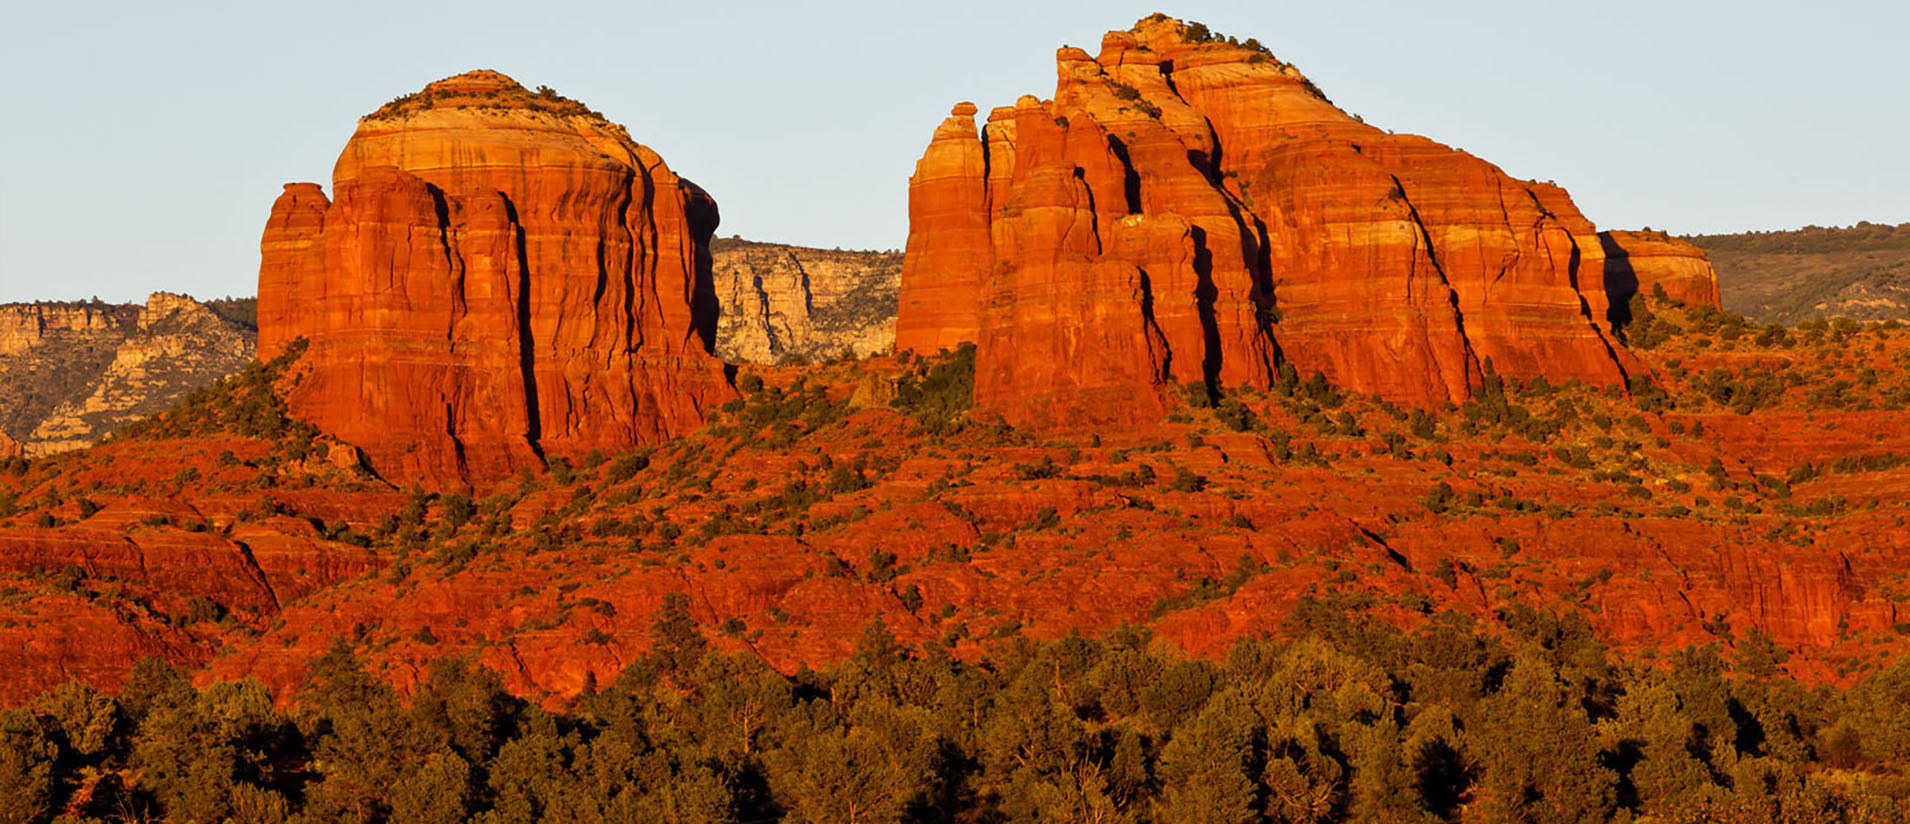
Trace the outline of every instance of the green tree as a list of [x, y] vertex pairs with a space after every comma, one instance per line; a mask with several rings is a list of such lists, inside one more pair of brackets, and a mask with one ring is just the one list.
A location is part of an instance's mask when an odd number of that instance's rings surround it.
[[1482, 766], [1481, 799], [1490, 820], [1557, 822], [1561, 824], [1603, 822], [1613, 808], [1615, 776], [1600, 763], [1596, 733], [1578, 700], [1558, 678], [1555, 668], [1530, 654], [1518, 656], [1497, 693], [1482, 703], [1467, 739], [1470, 753]]
[[1256, 735], [1257, 718], [1249, 704], [1234, 693], [1222, 693], [1178, 729], [1162, 750], [1156, 774], [1162, 786], [1157, 810], [1160, 820], [1201, 824], [1243, 824], [1254, 819], [1257, 787], [1249, 771], [1248, 760]]
[[686, 593], [676, 592], [665, 595], [652, 623], [653, 650], [651, 654], [661, 671], [685, 675], [692, 673], [708, 648], [708, 643], [692, 614], [690, 598]]
[[141, 787], [151, 792], [170, 820], [217, 822], [232, 815], [235, 786], [242, 784], [258, 785], [267, 781], [272, 757], [286, 736], [285, 723], [273, 708], [270, 692], [256, 681], [214, 683], [202, 693], [186, 690], [167, 694], [154, 701], [133, 742], [131, 764], [139, 771]]
[[52, 815], [54, 790], [53, 769], [58, 750], [31, 714], [19, 709], [0, 710], [0, 821], [9, 824], [31, 824], [48, 819]]
[[93, 758], [106, 754], [110, 748], [117, 747], [123, 731], [122, 716], [118, 702], [115, 698], [78, 681], [72, 681], [34, 700], [32, 709], [49, 720], [63, 747], [82, 757]]
[[444, 752], [432, 756], [419, 768], [392, 789], [390, 824], [461, 824], [469, 820], [473, 802], [471, 765], [455, 752]]
[[927, 783], [924, 741], [912, 739], [912, 731], [900, 726], [885, 728], [870, 726], [842, 727], [829, 725], [801, 735], [799, 745], [768, 753], [773, 788], [797, 820], [813, 824], [885, 824], [902, 821], [911, 803], [922, 793]]

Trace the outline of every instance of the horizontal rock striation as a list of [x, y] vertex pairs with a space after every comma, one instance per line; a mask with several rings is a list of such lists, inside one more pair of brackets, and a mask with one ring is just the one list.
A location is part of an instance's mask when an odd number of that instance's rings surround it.
[[437, 82], [362, 119], [334, 169], [333, 200], [312, 184], [290, 184], [275, 204], [261, 241], [260, 352], [268, 356], [305, 337], [304, 376], [288, 397], [294, 414], [365, 450], [374, 469], [394, 479], [440, 487], [494, 479], [555, 457], [658, 441], [700, 424], [705, 410], [734, 394], [712, 349], [716, 317], [707, 240], [717, 223], [716, 203], [616, 125], [547, 89], [533, 94], [497, 72], [476, 71]]
[[1599, 238], [1606, 258], [1605, 287], [1613, 308], [1624, 307], [1634, 294], [1654, 294], [1654, 289], [1662, 290], [1667, 298], [1687, 306], [1721, 309], [1720, 295], [1717, 277], [1705, 252], [1691, 243], [1657, 231], [1614, 231], [1599, 232]]
[[1053, 100], [1028, 97], [992, 112], [978, 134], [972, 104], [960, 103], [937, 129], [910, 183], [911, 228], [899, 304], [897, 348], [929, 353], [967, 339], [977, 343], [977, 402], [1020, 424], [1126, 422], [1157, 416], [1162, 388], [1175, 384], [1266, 385], [1283, 359], [1304, 375], [1318, 371], [1339, 386], [1421, 405], [1462, 400], [1480, 385], [1486, 359], [1503, 375], [1614, 384], [1625, 376], [1607, 325], [1603, 249], [1593, 227], [1558, 187], [1515, 180], [1487, 162], [1424, 138], [1376, 130], [1332, 105], [1305, 76], [1256, 47], [1194, 36], [1179, 22], [1159, 15], [1104, 38], [1099, 56], [1063, 47]]

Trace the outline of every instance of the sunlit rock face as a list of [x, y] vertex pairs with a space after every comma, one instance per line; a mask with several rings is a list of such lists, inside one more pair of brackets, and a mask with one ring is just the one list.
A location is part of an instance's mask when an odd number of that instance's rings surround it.
[[531, 93], [498, 72], [478, 71], [439, 81], [362, 119], [337, 162], [330, 201], [314, 184], [290, 184], [275, 204], [261, 243], [260, 352], [270, 357], [301, 337], [309, 342], [303, 375], [288, 399], [294, 414], [364, 449], [374, 469], [388, 477], [435, 486], [494, 479], [553, 458], [656, 442], [701, 424], [706, 409], [734, 394], [712, 349], [716, 317], [708, 244], [718, 218], [714, 201], [614, 124], [577, 103], [548, 92]]
[[1603, 250], [1593, 226], [1559, 187], [1516, 180], [1483, 160], [1423, 138], [1374, 129], [1336, 107], [1301, 73], [1257, 47], [1205, 38], [1178, 21], [1157, 16], [1104, 38], [1098, 57], [1070, 47], [1057, 52], [1058, 83], [1051, 101], [1028, 97], [992, 112], [978, 132], [973, 104], [961, 103], [935, 132], [910, 185], [911, 227], [897, 322], [897, 348], [927, 353], [967, 339], [978, 343], [977, 401], [1015, 423], [1130, 422], [1158, 416], [1165, 387], [1192, 382], [1212, 388], [1268, 384], [1283, 359], [1303, 375], [1318, 371], [1339, 386], [1425, 406], [1464, 399], [1481, 381], [1486, 359], [1503, 375], [1614, 384], [1626, 375], [1607, 325]]

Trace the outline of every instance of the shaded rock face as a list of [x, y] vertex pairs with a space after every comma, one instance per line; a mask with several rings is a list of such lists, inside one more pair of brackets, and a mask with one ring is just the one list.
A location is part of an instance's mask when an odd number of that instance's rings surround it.
[[1663, 232], [1614, 230], [1598, 233], [1605, 256], [1605, 287], [1612, 309], [1614, 324], [1628, 319], [1627, 304], [1635, 294], [1653, 294], [1654, 287], [1663, 290], [1667, 298], [1687, 306], [1721, 309], [1717, 277], [1704, 251], [1686, 241], [1674, 238]]
[[887, 351], [894, 343], [897, 293], [903, 256], [892, 253], [817, 249], [729, 238], [712, 242], [713, 278], [720, 308], [716, 350], [726, 361], [776, 364], [795, 359], [814, 362], [845, 356], [864, 357]]
[[1602, 244], [1561, 188], [1513, 179], [1487, 162], [1423, 138], [1369, 128], [1331, 104], [1299, 71], [1255, 49], [1215, 42], [1191, 42], [1181, 22], [1158, 16], [1105, 38], [1098, 58], [1071, 47], [1058, 51], [1059, 79], [1053, 101], [1028, 97], [992, 112], [978, 135], [972, 104], [960, 104], [937, 130], [910, 183], [911, 230], [899, 304], [897, 348], [927, 353], [966, 339], [977, 342], [977, 401], [1019, 424], [1142, 420], [1160, 413], [1160, 389], [1169, 384], [1266, 385], [1282, 357], [1303, 374], [1320, 371], [1337, 385], [1423, 406], [1464, 399], [1478, 385], [1488, 357], [1502, 375], [1613, 384], [1625, 377], [1607, 326]]
[[193, 390], [242, 368], [254, 355], [252, 329], [216, 313], [211, 306], [171, 293], [154, 293], [144, 306], [97, 304], [27, 304], [0, 306], [0, 430], [20, 453], [35, 457], [87, 446], [136, 419], [168, 407]]
[[305, 374], [288, 398], [294, 414], [364, 449], [372, 466], [388, 477], [435, 486], [494, 479], [552, 458], [659, 441], [700, 424], [706, 408], [732, 396], [721, 362], [711, 354], [716, 317], [707, 241], [717, 222], [715, 202], [615, 124], [555, 94], [532, 94], [501, 73], [480, 71], [442, 80], [361, 120], [335, 167], [332, 201], [313, 184], [290, 184], [275, 204], [261, 243], [260, 350], [266, 357], [305, 337]]

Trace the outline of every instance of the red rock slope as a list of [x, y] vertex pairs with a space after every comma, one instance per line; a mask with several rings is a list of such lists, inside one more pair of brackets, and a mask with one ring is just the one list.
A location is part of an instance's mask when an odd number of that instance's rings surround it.
[[1423, 405], [1462, 399], [1477, 385], [1488, 357], [1502, 374], [1617, 383], [1625, 376], [1605, 324], [1604, 253], [1593, 228], [1558, 187], [1515, 180], [1483, 160], [1420, 137], [1392, 134], [1366, 125], [1332, 105], [1306, 77], [1256, 46], [1219, 41], [1159, 15], [1105, 37], [1098, 57], [1063, 47], [1053, 101], [1024, 97], [1012, 108], [995, 109], [978, 136], [965, 102], [938, 128], [911, 181], [911, 229], [900, 300], [898, 348], [927, 353], [966, 339], [978, 343], [977, 401], [1019, 424], [1135, 421], [1158, 415], [1162, 386], [1193, 381], [1213, 387], [1267, 384], [1280, 357], [1347, 388]]
[[500, 477], [549, 457], [658, 441], [699, 425], [705, 410], [733, 394], [711, 349], [716, 310], [709, 280], [708, 239], [718, 220], [714, 201], [614, 123], [552, 92], [532, 93], [497, 72], [476, 71], [437, 82], [364, 118], [336, 163], [332, 202], [313, 184], [290, 184], [275, 204], [261, 243], [260, 352], [267, 358], [298, 338], [308, 338], [307, 373], [289, 398], [294, 414], [364, 449], [375, 468], [389, 477], [435, 486]]

